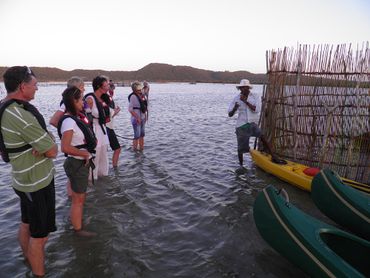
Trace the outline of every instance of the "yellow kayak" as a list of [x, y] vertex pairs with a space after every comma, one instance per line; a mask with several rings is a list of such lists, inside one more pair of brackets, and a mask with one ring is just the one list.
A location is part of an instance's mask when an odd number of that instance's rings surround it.
[[[307, 169], [313, 169], [309, 167], [298, 163], [285, 160], [288, 163], [284, 164], [278, 164], [271, 161], [271, 156], [267, 154], [251, 149], [250, 152], [253, 160], [257, 166], [261, 168], [265, 171], [291, 184], [296, 186], [302, 190], [311, 191], [311, 184], [313, 177], [312, 175], [306, 175]], [[368, 185], [354, 181], [342, 177], [342, 181], [346, 184], [357, 189], [365, 192], [370, 193], [370, 185]]]

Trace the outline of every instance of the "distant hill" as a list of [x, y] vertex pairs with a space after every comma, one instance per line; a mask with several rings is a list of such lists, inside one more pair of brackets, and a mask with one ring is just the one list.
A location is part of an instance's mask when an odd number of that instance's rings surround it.
[[[91, 81], [96, 75], [106, 75], [115, 82], [121, 82], [125, 84], [134, 80], [146, 80], [150, 82], [192, 82], [227, 83], [238, 83], [241, 79], [246, 78], [255, 84], [262, 84], [267, 82], [267, 75], [263, 74], [254, 74], [247, 71], [238, 71], [234, 72], [224, 71], [212, 71], [194, 68], [189, 66], [175, 66], [167, 64], [156, 63], [152, 63], [136, 71], [116, 71], [94, 70], [86, 70], [78, 69], [70, 71], [67, 71], [56, 68], [44, 67], [32, 67], [32, 69], [36, 74], [38, 81], [61, 82], [68, 80], [72, 76], [79, 76], [83, 78], [87, 81]], [[0, 67], [0, 75], [1, 81], [4, 71], [8, 68], [4, 67]]]

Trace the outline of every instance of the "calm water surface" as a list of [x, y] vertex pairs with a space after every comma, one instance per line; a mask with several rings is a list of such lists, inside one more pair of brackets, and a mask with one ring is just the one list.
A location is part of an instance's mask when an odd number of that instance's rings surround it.
[[[252, 207], [256, 195], [268, 184], [286, 188], [292, 202], [312, 215], [324, 218], [313, 205], [308, 194], [286, 184], [256, 168], [249, 155], [245, 155], [245, 165], [249, 172], [237, 176], [234, 170], [238, 167], [234, 129], [235, 119], [227, 116], [228, 104], [236, 93], [235, 86], [219, 84], [178, 84], [152, 84], [150, 96], [150, 112], [144, 153], [136, 153], [130, 150], [131, 140], [120, 139], [123, 147], [118, 170], [111, 169], [109, 176], [98, 180], [94, 186], [88, 189], [84, 218], [86, 229], [96, 231], [99, 235], [93, 239], [82, 239], [74, 236], [69, 220], [70, 201], [66, 197], [65, 183], [66, 179], [62, 165], [65, 158], [60, 153], [55, 161], [56, 168], [57, 222], [58, 231], [51, 234], [46, 249], [47, 277], [294, 277], [305, 276], [302, 272], [268, 246], [257, 232], [252, 215]], [[0, 251], [0, 277], [26, 277], [31, 273], [24, 263], [17, 240], [17, 231], [20, 219], [18, 199], [10, 186], [9, 166], [0, 161], [0, 224], [1, 228]], [[48, 85], [39, 87], [34, 103], [48, 120], [59, 104], [64, 85]], [[123, 111], [116, 117], [116, 134], [130, 138], [133, 134], [127, 109], [127, 97], [130, 92], [128, 87], [116, 88], [116, 101]], [[255, 86], [254, 91], [262, 94], [262, 86]], [[86, 92], [92, 91], [88, 85]]]

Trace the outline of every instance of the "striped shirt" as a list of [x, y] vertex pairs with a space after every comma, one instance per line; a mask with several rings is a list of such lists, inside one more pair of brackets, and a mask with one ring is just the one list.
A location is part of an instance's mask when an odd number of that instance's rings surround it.
[[[44, 153], [52, 148], [55, 143], [46, 131], [40, 125], [35, 117], [29, 112], [23, 109], [22, 105], [15, 102], [5, 109], [1, 121], [1, 130], [4, 142], [6, 148], [17, 148], [29, 144], [40, 153]], [[12, 167], [12, 186], [16, 189], [23, 192], [35, 192], [49, 185], [55, 175], [55, 170], [52, 159], [42, 155], [37, 157], [32, 154], [32, 148], [22, 152], [16, 153], [9, 153], [10, 163]]]

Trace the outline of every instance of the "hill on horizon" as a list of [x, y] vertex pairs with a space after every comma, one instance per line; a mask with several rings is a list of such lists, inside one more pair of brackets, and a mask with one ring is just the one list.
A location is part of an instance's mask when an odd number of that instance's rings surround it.
[[[233, 72], [225, 71], [214, 71], [199, 69], [188, 66], [174, 66], [169, 64], [157, 63], [152, 63], [136, 71], [117, 71], [95, 70], [77, 69], [69, 71], [51, 67], [31, 67], [40, 82], [62, 82], [66, 81], [73, 76], [80, 76], [86, 81], [92, 81], [93, 78], [99, 75], [106, 75], [115, 82], [125, 83], [137, 80], [146, 80], [150, 82], [190, 82], [213, 83], [239, 83], [241, 79], [249, 79], [251, 83], [258, 84], [263, 84], [267, 82], [267, 74], [256, 74], [246, 71], [237, 71]], [[8, 67], [0, 67], [0, 75], [2, 81], [2, 76]]]

